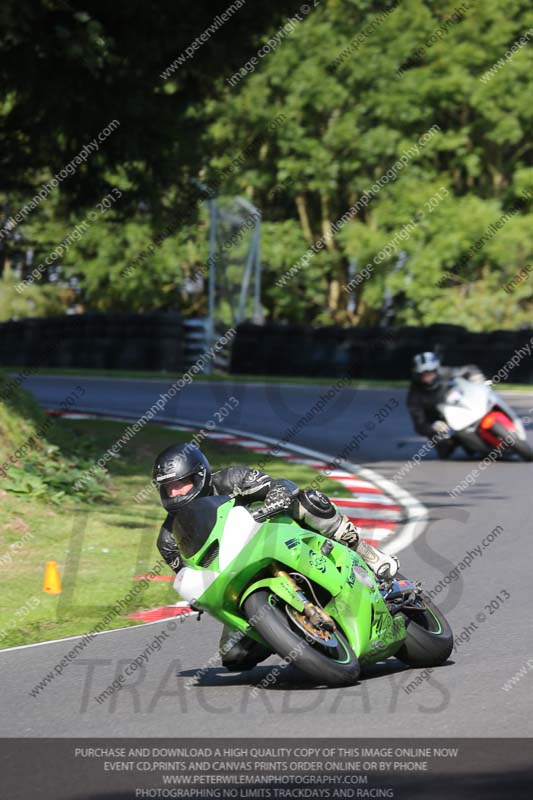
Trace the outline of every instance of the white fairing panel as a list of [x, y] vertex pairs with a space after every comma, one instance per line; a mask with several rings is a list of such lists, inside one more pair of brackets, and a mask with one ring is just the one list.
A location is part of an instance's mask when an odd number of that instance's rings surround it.
[[219, 575], [218, 572], [203, 570], [197, 570], [186, 567], [180, 571], [176, 577], [173, 585], [176, 592], [184, 599], [191, 603], [199, 599]]
[[454, 385], [447, 394], [445, 402], [438, 406], [445, 420], [452, 430], [459, 431], [474, 425], [481, 420], [492, 407], [494, 403], [494, 394], [486, 385], [473, 383], [461, 378], [455, 380]]
[[219, 559], [220, 569], [223, 570], [233, 561], [248, 542], [252, 539], [263, 523], [256, 522], [251, 514], [242, 506], [232, 507], [227, 517], [220, 543]]
[[[227, 517], [221, 537], [219, 555], [220, 570], [223, 571], [237, 556], [243, 548], [253, 537], [263, 523], [256, 522], [251, 514], [242, 505], [231, 509]], [[200, 570], [184, 567], [178, 574], [174, 582], [174, 589], [184, 599], [191, 603], [199, 599], [221, 573], [210, 570]]]

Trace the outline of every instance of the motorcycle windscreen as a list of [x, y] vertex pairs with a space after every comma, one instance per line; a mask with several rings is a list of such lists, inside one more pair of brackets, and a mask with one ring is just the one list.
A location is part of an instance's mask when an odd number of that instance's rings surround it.
[[217, 521], [217, 509], [231, 498], [225, 496], [198, 497], [177, 511], [173, 521], [173, 533], [180, 552], [184, 558], [190, 558], [201, 549], [209, 537]]

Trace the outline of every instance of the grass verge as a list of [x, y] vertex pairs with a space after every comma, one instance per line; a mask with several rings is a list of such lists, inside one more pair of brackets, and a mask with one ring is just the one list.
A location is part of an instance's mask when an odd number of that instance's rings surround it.
[[[133, 379], [174, 381], [181, 377], [183, 373], [125, 370], [111, 370], [64, 368], [43, 368], [31, 373], [44, 375], [125, 378]], [[231, 374], [218, 372], [213, 372], [196, 379], [215, 382], [242, 383], [252, 383], [307, 385], [330, 385], [339, 378], [331, 377], [299, 377], [279, 375]], [[346, 385], [353, 388], [408, 388], [410, 380], [352, 379]], [[495, 385], [495, 391], [520, 391], [529, 392], [533, 391], [533, 384], [525, 384], [506, 383]], [[1, 367], [0, 371], [9, 374], [16, 374], [20, 371], [21, 367]]]
[[[50, 502], [46, 494], [37, 495], [31, 491], [20, 493], [0, 488], [2, 515], [0, 523], [0, 576], [3, 584], [0, 602], [0, 648], [86, 633], [94, 628], [118, 601], [125, 597], [134, 585], [134, 576], [148, 572], [160, 560], [155, 541], [164, 515], [154, 490], [141, 504], [134, 501], [136, 494], [148, 484], [155, 454], [172, 442], [190, 440], [190, 434], [149, 424], [122, 449], [121, 456], [109, 462], [110, 477], [105, 494], [89, 501], [66, 493], [58, 504]], [[54, 437], [67, 450], [66, 443], [81, 442], [98, 458], [120, 435], [127, 424], [102, 420], [54, 420]], [[135, 596], [134, 601], [109, 623], [109, 629], [137, 625], [126, 616], [135, 610], [173, 603], [178, 599], [170, 582], [154, 581]], [[215, 470], [232, 464], [256, 466], [266, 458], [241, 448], [207, 441], [201, 446]], [[30, 401], [26, 421], [0, 403], [0, 453], [27, 435], [32, 425], [31, 414], [37, 413]], [[308, 467], [270, 457], [262, 469], [277, 477], [288, 477], [304, 487], [316, 479], [316, 472]], [[45, 565], [50, 559], [57, 562], [62, 582], [63, 594], [50, 596], [42, 591]], [[346, 495], [337, 484], [326, 479], [320, 489], [337, 496]], [[3, 425], [5, 420], [11, 425], [11, 435], [6, 437]], [[165, 565], [161, 574], [172, 574]], [[61, 448], [57, 460], [64, 459]]]
[[[44, 367], [35, 370], [32, 374], [46, 375], [92, 377], [106, 377], [172, 381], [182, 377], [183, 373], [160, 371], [111, 370], [64, 368], [52, 368]], [[282, 375], [264, 375], [230, 374], [215, 371], [196, 379], [217, 382], [241, 383], [246, 382], [304, 385], [330, 385], [339, 377], [297, 377]], [[408, 381], [361, 379], [353, 379], [346, 385], [355, 387], [360, 386], [379, 387], [404, 387], [408, 386]], [[0, 369], [14, 375], [21, 371], [21, 367], [4, 367]]]

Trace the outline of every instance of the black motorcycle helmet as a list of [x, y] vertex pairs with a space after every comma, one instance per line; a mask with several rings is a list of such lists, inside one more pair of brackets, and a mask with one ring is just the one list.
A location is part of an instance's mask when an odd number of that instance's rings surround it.
[[155, 460], [152, 476], [154, 482], [158, 486], [161, 502], [166, 511], [171, 513], [176, 511], [197, 497], [209, 495], [212, 489], [212, 472], [208, 460], [197, 446], [192, 444], [172, 445], [160, 453]]
[[437, 354], [433, 352], [427, 351], [416, 355], [415, 354], [412, 365], [412, 373], [413, 379], [418, 386], [426, 390], [433, 390], [438, 388], [440, 384], [440, 373], [441, 363]]

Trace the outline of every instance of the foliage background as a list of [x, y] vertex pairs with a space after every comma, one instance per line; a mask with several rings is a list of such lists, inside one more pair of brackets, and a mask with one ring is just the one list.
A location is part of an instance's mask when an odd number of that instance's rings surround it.
[[[206, 272], [208, 229], [205, 195], [191, 180], [198, 177], [224, 198], [240, 194], [262, 210], [263, 307], [267, 318], [290, 322], [376, 324], [382, 317], [384, 292], [390, 295], [396, 324], [460, 323], [475, 331], [530, 326], [533, 282], [526, 280], [509, 293], [502, 287], [533, 259], [531, 202], [523, 192], [533, 192], [532, 139], [532, 44], [526, 43], [488, 79], [480, 79], [533, 24], [533, 9], [527, 0], [460, 2], [323, 0], [234, 89], [226, 82], [293, 14], [299, 5], [247, 3], [166, 80], [160, 74], [229, 3], [195, 2], [193, 15], [186, 1], [158, 2], [156, 14], [149, 3], [40, 0], [7, 0], [0, 12], [0, 79], [6, 89], [0, 102], [0, 195], [6, 216], [15, 212], [113, 118], [121, 125], [77, 173], [67, 179], [1, 245], [0, 319], [57, 312], [78, 302], [85, 309], [147, 310], [178, 307], [188, 316], [206, 312], [206, 282], [191, 291], [187, 281]], [[435, 123], [441, 128], [426, 147], [284, 288], [275, 283], [383, 173]], [[60, 279], [18, 295], [13, 286], [29, 269], [28, 249], [37, 265], [114, 186], [123, 195], [63, 257]], [[383, 261], [352, 297], [341, 288], [350, 280], [350, 262], [363, 269], [441, 186], [450, 193], [402, 245], [407, 260], [399, 270], [397, 253]], [[477, 253], [468, 252], [504, 211], [518, 211]], [[169, 225], [173, 231], [125, 277], [123, 272]], [[246, 250], [245, 236], [230, 252], [237, 265]], [[283, 124], [268, 128], [275, 116], [283, 114]]]

